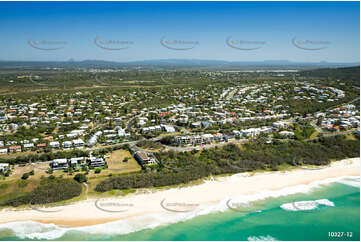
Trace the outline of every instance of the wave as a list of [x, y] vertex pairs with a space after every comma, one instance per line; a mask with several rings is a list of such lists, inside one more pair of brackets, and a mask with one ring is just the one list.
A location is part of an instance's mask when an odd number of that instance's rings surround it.
[[321, 206], [328, 206], [333, 207], [334, 205], [334, 203], [327, 199], [320, 199], [318, 200], [305, 201], [301, 201], [290, 203], [286, 203], [281, 205], [280, 207], [285, 210], [290, 211], [308, 211], [317, 209]]
[[222, 201], [221, 204], [225, 203], [230, 199], [232, 199], [232, 202], [236, 202], [242, 204], [248, 204], [252, 202], [263, 200], [270, 198], [276, 198], [295, 194], [300, 193], [308, 193], [319, 187], [330, 184], [335, 183], [345, 183], [349, 182], [351, 184], [356, 184], [356, 180], [361, 178], [358, 176], [341, 176], [343, 177], [329, 178], [318, 181], [313, 182], [306, 185], [303, 184], [284, 188], [279, 190], [264, 190], [254, 194], [237, 196], [237, 197], [228, 198]]
[[360, 180], [359, 178], [357, 179], [345, 179], [338, 181], [338, 183], [342, 183], [342, 184], [354, 187], [360, 188]]
[[[19, 222], [15, 222], [4, 224], [0, 224], [0, 233], [4, 234], [5, 231], [10, 231], [16, 236], [22, 239], [45, 239], [52, 240], [60, 238], [69, 232], [79, 232], [91, 234], [98, 234], [115, 235], [131, 233], [146, 229], [152, 229], [159, 226], [163, 226], [191, 219], [197, 216], [204, 215], [216, 212], [223, 212], [230, 209], [227, 204], [231, 199], [232, 202], [242, 204], [242, 208], [246, 205], [245, 213], [256, 213], [261, 211], [252, 207], [250, 203], [257, 201], [300, 193], [307, 193], [318, 187], [332, 183], [339, 182], [348, 182], [360, 177], [349, 176], [327, 179], [321, 181], [313, 182], [307, 185], [299, 185], [282, 189], [277, 191], [265, 190], [255, 194], [245, 195], [234, 197], [229, 197], [216, 204], [210, 204], [206, 206], [200, 206], [196, 209], [190, 212], [182, 213], [165, 212], [156, 214], [150, 214], [131, 218], [124, 220], [120, 220], [97, 225], [80, 227], [63, 227], [52, 224], [45, 224], [32, 221]], [[314, 204], [317, 202], [318, 206], [333, 206], [332, 202], [326, 199], [320, 199], [322, 200], [308, 201]], [[285, 209], [290, 209], [290, 205], [284, 204], [280, 206]], [[302, 204], [300, 204], [302, 209]]]
[[267, 236], [251, 236], [246, 239], [249, 241], [278, 241], [277, 239], [269, 235], [265, 235]]
[[66, 228], [63, 228], [58, 226], [54, 224], [46, 224], [30, 221], [25, 221], [23, 222], [13, 222], [5, 224], [0, 224], [0, 231], [7, 230], [12, 231], [12, 234], [20, 238], [25, 239], [25, 238], [30, 239], [49, 239], [49, 240], [58, 238], [62, 236], [66, 231]]

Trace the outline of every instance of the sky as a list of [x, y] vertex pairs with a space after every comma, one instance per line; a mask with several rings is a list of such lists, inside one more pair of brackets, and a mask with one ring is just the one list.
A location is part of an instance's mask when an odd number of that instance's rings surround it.
[[239, 61], [252, 61], [285, 60], [303, 62], [360, 62], [360, 2], [50, 2], [0, 2], [0, 60], [48, 61], [87, 60], [102, 60], [123, 62], [141, 60], [164, 59], [197, 59]]

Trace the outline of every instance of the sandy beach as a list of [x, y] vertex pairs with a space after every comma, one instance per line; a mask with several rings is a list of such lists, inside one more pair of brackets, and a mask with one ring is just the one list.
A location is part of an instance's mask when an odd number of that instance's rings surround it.
[[199, 185], [180, 188], [174, 188], [167, 190], [163, 190], [140, 194], [132, 194], [122, 197], [115, 197], [98, 200], [94, 199], [89, 199], [64, 206], [40, 208], [31, 208], [23, 210], [16, 210], [8, 208], [0, 210], [0, 224], [12, 222], [27, 221], [34, 221], [44, 223], [51, 223], [62, 226], [71, 227], [86, 226], [105, 223], [118, 220], [128, 220], [147, 215], [155, 214], [159, 214], [179, 216], [181, 214], [186, 214], [201, 207], [214, 206], [224, 201], [241, 196], [256, 196], [261, 193], [265, 194], [284, 190], [288, 188], [297, 187], [302, 191], [307, 191], [306, 185], [316, 183], [322, 181], [336, 179], [340, 177], [360, 175], [360, 158], [354, 158], [335, 162], [328, 166], [318, 170], [311, 170], [299, 168], [290, 171], [280, 172], [262, 172], [253, 174], [243, 173], [222, 177], [206, 181]]

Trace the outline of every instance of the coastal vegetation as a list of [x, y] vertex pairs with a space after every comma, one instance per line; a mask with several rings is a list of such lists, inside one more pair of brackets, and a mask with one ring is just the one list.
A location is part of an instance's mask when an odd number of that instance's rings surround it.
[[347, 140], [345, 136], [338, 136], [321, 138], [316, 141], [304, 142], [300, 141], [280, 142], [268, 144], [264, 140], [260, 139], [240, 147], [234, 144], [227, 145], [220, 148], [207, 149], [199, 152], [181, 152], [177, 153], [172, 151], [156, 153], [159, 164], [145, 169], [140, 173], [111, 177], [101, 182], [96, 186], [95, 190], [99, 192], [103, 192], [115, 189], [126, 189], [146, 187], [158, 187], [185, 183], [212, 175], [217, 175], [258, 170], [278, 170], [278, 167], [287, 164], [292, 166], [305, 164], [310, 165], [325, 165], [329, 164], [331, 160], [337, 160], [349, 157], [357, 157], [361, 154], [359, 148], [360, 144], [359, 139], [355, 140]]
[[82, 186], [77, 182], [73, 180], [69, 179], [44, 179], [41, 184], [29, 193], [21, 196], [4, 201], [0, 205], [1, 206], [11, 206], [15, 207], [27, 204], [31, 205], [52, 203], [60, 201], [67, 200], [80, 195], [82, 190]]

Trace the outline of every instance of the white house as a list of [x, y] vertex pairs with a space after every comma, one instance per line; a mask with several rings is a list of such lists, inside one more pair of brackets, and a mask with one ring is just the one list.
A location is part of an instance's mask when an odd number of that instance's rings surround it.
[[64, 141], [62, 144], [63, 148], [71, 148], [72, 146], [72, 142], [70, 141]]
[[4, 173], [8, 171], [10, 168], [9, 163], [0, 163], [0, 172]]
[[83, 140], [81, 139], [77, 139], [72, 141], [75, 148], [76, 147], [84, 147], [85, 144]]
[[8, 153], [8, 149], [6, 148], [4, 149], [0, 149], [0, 154], [7, 154]]
[[52, 141], [54, 142], [49, 142], [50, 147], [53, 149], [58, 149], [60, 147], [60, 143], [57, 141]]
[[54, 170], [56, 170], [68, 168], [68, 166], [67, 159], [65, 158], [61, 159], [55, 159], [50, 163], [50, 167]]

